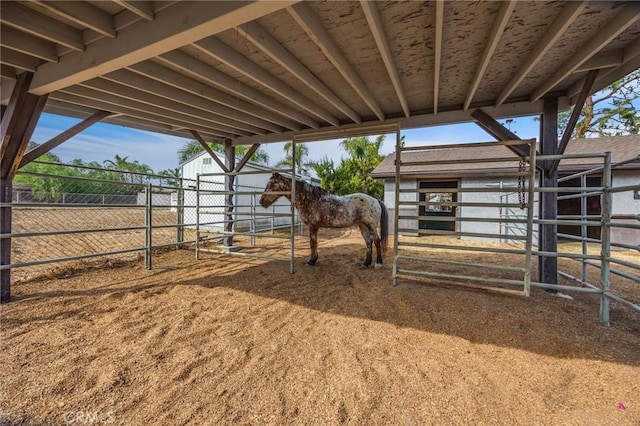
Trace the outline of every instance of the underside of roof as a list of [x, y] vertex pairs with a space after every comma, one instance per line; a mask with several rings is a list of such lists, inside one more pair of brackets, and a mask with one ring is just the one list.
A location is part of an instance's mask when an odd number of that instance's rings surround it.
[[34, 73], [29, 93], [48, 96], [45, 112], [84, 118], [102, 110], [111, 113], [104, 122], [191, 138], [193, 130], [209, 141], [232, 140], [235, 145], [289, 140], [294, 134], [394, 122], [405, 128], [474, 120], [469, 115], [479, 106], [495, 118], [542, 113], [542, 97], [557, 96], [563, 109], [575, 101], [588, 71], [599, 69], [592, 93], [640, 67], [640, 2], [526, 1], [299, 2], [293, 1], [236, 2], [115, 1], [57, 1], [1, 2], [1, 105], [8, 105], [17, 76], [26, 71]]

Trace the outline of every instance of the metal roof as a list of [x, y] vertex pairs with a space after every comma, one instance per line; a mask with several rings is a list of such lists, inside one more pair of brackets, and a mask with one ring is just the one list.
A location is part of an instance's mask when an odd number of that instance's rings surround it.
[[560, 96], [562, 110], [575, 100], [588, 70], [600, 69], [592, 93], [640, 67], [640, 2], [529, 1], [315, 2], [275, 1], [250, 2], [120, 1], [1, 1], [1, 105], [7, 105], [17, 74], [27, 70], [35, 73], [29, 91], [37, 95], [50, 94], [44, 111], [83, 118], [101, 110], [113, 113], [104, 122], [192, 138], [191, 129], [211, 140], [231, 139], [235, 145], [288, 140], [296, 133], [394, 122], [405, 128], [473, 120], [469, 114], [479, 106], [495, 118], [542, 113], [542, 96]]

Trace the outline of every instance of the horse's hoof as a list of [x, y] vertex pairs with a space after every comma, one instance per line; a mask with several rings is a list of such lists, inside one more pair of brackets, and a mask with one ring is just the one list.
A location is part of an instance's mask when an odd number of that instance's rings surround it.
[[380, 269], [382, 268], [382, 264], [380, 263], [376, 263], [374, 267], [376, 269]]

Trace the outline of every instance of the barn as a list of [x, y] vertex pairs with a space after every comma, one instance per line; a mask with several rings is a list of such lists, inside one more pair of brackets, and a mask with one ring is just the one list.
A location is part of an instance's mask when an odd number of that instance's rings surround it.
[[[512, 225], [507, 222], [490, 222], [440, 221], [437, 216], [506, 219], [523, 214], [520, 208], [500, 208], [498, 200], [515, 201], [518, 197], [518, 180], [504, 173], [512, 173], [517, 165], [482, 161], [491, 157], [503, 157], [509, 154], [508, 148], [498, 146], [489, 148], [472, 146], [463, 150], [450, 148], [410, 152], [406, 160], [414, 162], [427, 159], [437, 162], [450, 159], [450, 164], [434, 164], [410, 167], [405, 170], [407, 177], [400, 180], [400, 187], [418, 189], [474, 186], [500, 188], [505, 191], [480, 194], [436, 193], [422, 192], [416, 194], [419, 202], [443, 198], [452, 201], [476, 201], [480, 196], [485, 200], [495, 199], [496, 207], [427, 205], [405, 208], [405, 214], [426, 217], [423, 219], [409, 219], [399, 222], [402, 228], [427, 230], [472, 231], [495, 235], [498, 239], [509, 241], [509, 235], [522, 235], [525, 231], [521, 224]], [[624, 162], [612, 171], [612, 186], [637, 186], [640, 182], [640, 162], [625, 162], [626, 160], [637, 158], [640, 153], [640, 137], [636, 135], [570, 140], [566, 153], [611, 152], [613, 162]], [[623, 221], [635, 222], [634, 216], [640, 212], [640, 197], [637, 190], [619, 194], [613, 202], [612, 215]], [[393, 207], [395, 194], [395, 154], [391, 154], [371, 173], [372, 177], [385, 180], [385, 203]], [[572, 199], [559, 200], [558, 209], [561, 215], [595, 215], [601, 212], [600, 195], [595, 194], [586, 198], [587, 210], [582, 213], [580, 200]], [[597, 158], [563, 160], [558, 167], [559, 177], [589, 170], [598, 166]], [[636, 244], [640, 239], [640, 229], [615, 228], [611, 238], [621, 243]], [[586, 176], [586, 190], [602, 186], [602, 178], [595, 172]], [[559, 234], [581, 235], [580, 225], [561, 225], [558, 229]], [[590, 225], [587, 236], [596, 237], [600, 235], [600, 227]], [[560, 186], [579, 186], [579, 178], [561, 181]], [[471, 165], [462, 161], [471, 158], [478, 159], [477, 164]], [[459, 238], [483, 240], [487, 238], [463, 235]], [[449, 173], [449, 179], [444, 181], [436, 176]], [[534, 230], [533, 243], [537, 245], [537, 230]], [[478, 177], [478, 170], [483, 173]], [[534, 217], [539, 215], [535, 210]]]
[[[0, 424], [594, 424], [639, 425], [640, 346], [637, 247], [614, 253], [609, 231], [622, 225], [610, 215], [613, 198], [638, 186], [611, 184], [610, 156], [603, 155], [602, 214], [588, 216], [587, 226], [602, 226], [602, 237], [586, 252], [562, 248], [557, 233], [560, 192], [559, 162], [582, 156], [565, 150], [588, 97], [640, 68], [640, 3], [635, 1], [247, 1], [2, 1], [0, 8], [0, 102], [2, 115], [0, 161], [0, 292], [2, 327], [0, 342]], [[319, 238], [320, 259], [315, 267], [303, 266], [311, 243], [305, 235], [237, 232], [232, 228], [236, 178], [249, 173], [247, 155], [237, 161], [235, 147], [290, 141], [294, 144], [381, 134], [396, 134], [396, 205], [417, 203], [415, 194], [435, 189], [397, 188], [410, 153], [430, 148], [401, 146], [401, 132], [408, 129], [472, 121], [488, 132], [519, 166], [504, 175], [521, 178], [527, 195], [513, 204], [524, 207], [527, 232], [518, 246], [454, 240], [445, 235], [435, 242], [393, 231], [382, 270], [362, 267], [363, 245], [358, 229], [329, 230]], [[152, 178], [134, 188], [145, 195], [145, 205], [102, 206], [14, 203], [13, 178], [26, 165], [98, 122], [177, 136], [222, 144], [226, 234], [247, 248], [236, 253], [199, 253], [200, 235], [189, 233], [180, 209], [188, 207], [180, 196], [173, 212], [152, 204], [154, 191], [165, 185]], [[77, 118], [77, 123], [27, 153], [27, 146], [43, 112]], [[498, 120], [533, 115], [541, 118], [538, 140], [521, 140]], [[12, 281], [20, 272], [46, 263], [59, 268], [50, 274]], [[447, 188], [437, 193], [501, 191], [487, 186]], [[566, 131], [558, 135], [558, 112], [571, 110]], [[558, 267], [566, 268], [579, 282], [558, 275]], [[209, 192], [198, 184], [183, 191]], [[535, 225], [539, 248], [531, 248]], [[69, 245], [74, 253], [57, 255]], [[398, 207], [391, 220], [401, 220]]]

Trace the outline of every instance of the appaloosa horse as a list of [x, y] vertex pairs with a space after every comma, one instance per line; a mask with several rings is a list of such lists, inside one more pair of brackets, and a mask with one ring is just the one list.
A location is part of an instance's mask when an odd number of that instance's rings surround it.
[[[377, 255], [375, 267], [382, 267], [382, 248], [386, 248], [388, 236], [388, 215], [386, 207], [382, 202], [366, 194], [358, 193], [341, 196], [334, 195], [321, 188], [296, 180], [295, 195], [295, 206], [303, 222], [309, 229], [311, 256], [306, 263], [314, 266], [318, 258], [317, 245], [317, 237], [318, 229], [322, 227], [339, 228], [358, 226], [366, 243], [367, 249], [366, 258], [363, 265], [367, 267], [371, 265], [372, 259], [372, 244], [376, 245]], [[272, 205], [279, 197], [284, 196], [291, 202], [291, 194], [273, 194], [273, 192], [291, 192], [291, 179], [274, 172], [270, 179], [260, 199], [261, 206], [266, 208]], [[380, 235], [376, 230], [380, 224]]]

